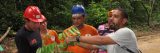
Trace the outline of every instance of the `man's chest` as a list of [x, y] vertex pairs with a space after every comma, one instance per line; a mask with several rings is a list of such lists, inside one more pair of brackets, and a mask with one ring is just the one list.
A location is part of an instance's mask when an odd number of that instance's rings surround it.
[[42, 42], [40, 34], [35, 33], [32, 33], [28, 34], [26, 38], [28, 42], [31, 47], [37, 47], [41, 46]]

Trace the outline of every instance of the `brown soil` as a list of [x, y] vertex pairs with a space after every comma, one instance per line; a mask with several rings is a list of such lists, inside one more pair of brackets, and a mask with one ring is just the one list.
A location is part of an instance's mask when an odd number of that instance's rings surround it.
[[[141, 32], [140, 34], [136, 33], [139, 35], [141, 34], [140, 38], [139, 36], [138, 39], [138, 46], [140, 50], [144, 53], [160, 53], [160, 30], [159, 32], [157, 31], [155, 32]], [[143, 33], [145, 34], [142, 34]]]
[[[138, 41], [138, 46], [140, 50], [144, 53], [160, 53], [160, 31], [150, 31], [146, 32], [138, 31], [134, 30], [135, 34], [136, 33]], [[4, 52], [0, 52], [1, 53], [16, 53], [17, 50], [15, 45], [14, 38], [15, 37], [11, 38], [7, 38], [4, 40], [3, 41], [1, 44], [5, 50]]]

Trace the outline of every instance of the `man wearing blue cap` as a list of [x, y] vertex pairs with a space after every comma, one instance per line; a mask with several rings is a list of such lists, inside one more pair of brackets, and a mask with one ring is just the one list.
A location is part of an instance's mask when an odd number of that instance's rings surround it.
[[[75, 5], [73, 6], [71, 12], [72, 10], [72, 19], [73, 25], [72, 26], [64, 30], [65, 31], [68, 29], [69, 29], [73, 26], [76, 26], [80, 32], [81, 34], [81, 36], [87, 36], [98, 35], [98, 31], [96, 30], [97, 29], [92, 26], [85, 24], [84, 25], [86, 15], [84, 7], [81, 5]], [[67, 51], [70, 51], [74, 53], [90, 53], [91, 51], [91, 50], [84, 48], [80, 47], [80, 44], [73, 46], [68, 46]], [[85, 44], [86, 47], [90, 47], [90, 45], [89, 44]]]

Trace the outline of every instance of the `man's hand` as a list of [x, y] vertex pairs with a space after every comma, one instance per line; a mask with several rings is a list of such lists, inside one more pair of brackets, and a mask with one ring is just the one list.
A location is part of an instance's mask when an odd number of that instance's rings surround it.
[[76, 36], [70, 36], [65, 39], [65, 40], [67, 44], [71, 43], [72, 42], [76, 42]]

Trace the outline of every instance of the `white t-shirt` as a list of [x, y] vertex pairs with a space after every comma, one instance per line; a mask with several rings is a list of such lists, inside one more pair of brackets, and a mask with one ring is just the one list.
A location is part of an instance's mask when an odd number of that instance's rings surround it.
[[99, 47], [102, 48], [107, 48], [107, 52], [110, 53], [131, 53], [121, 48], [123, 46], [124, 46], [136, 53], [138, 53], [137, 46], [137, 40], [135, 35], [133, 31], [130, 29], [126, 27], [122, 28], [121, 28], [115, 32], [112, 33], [107, 35], [108, 36], [118, 44], [107, 45]]

